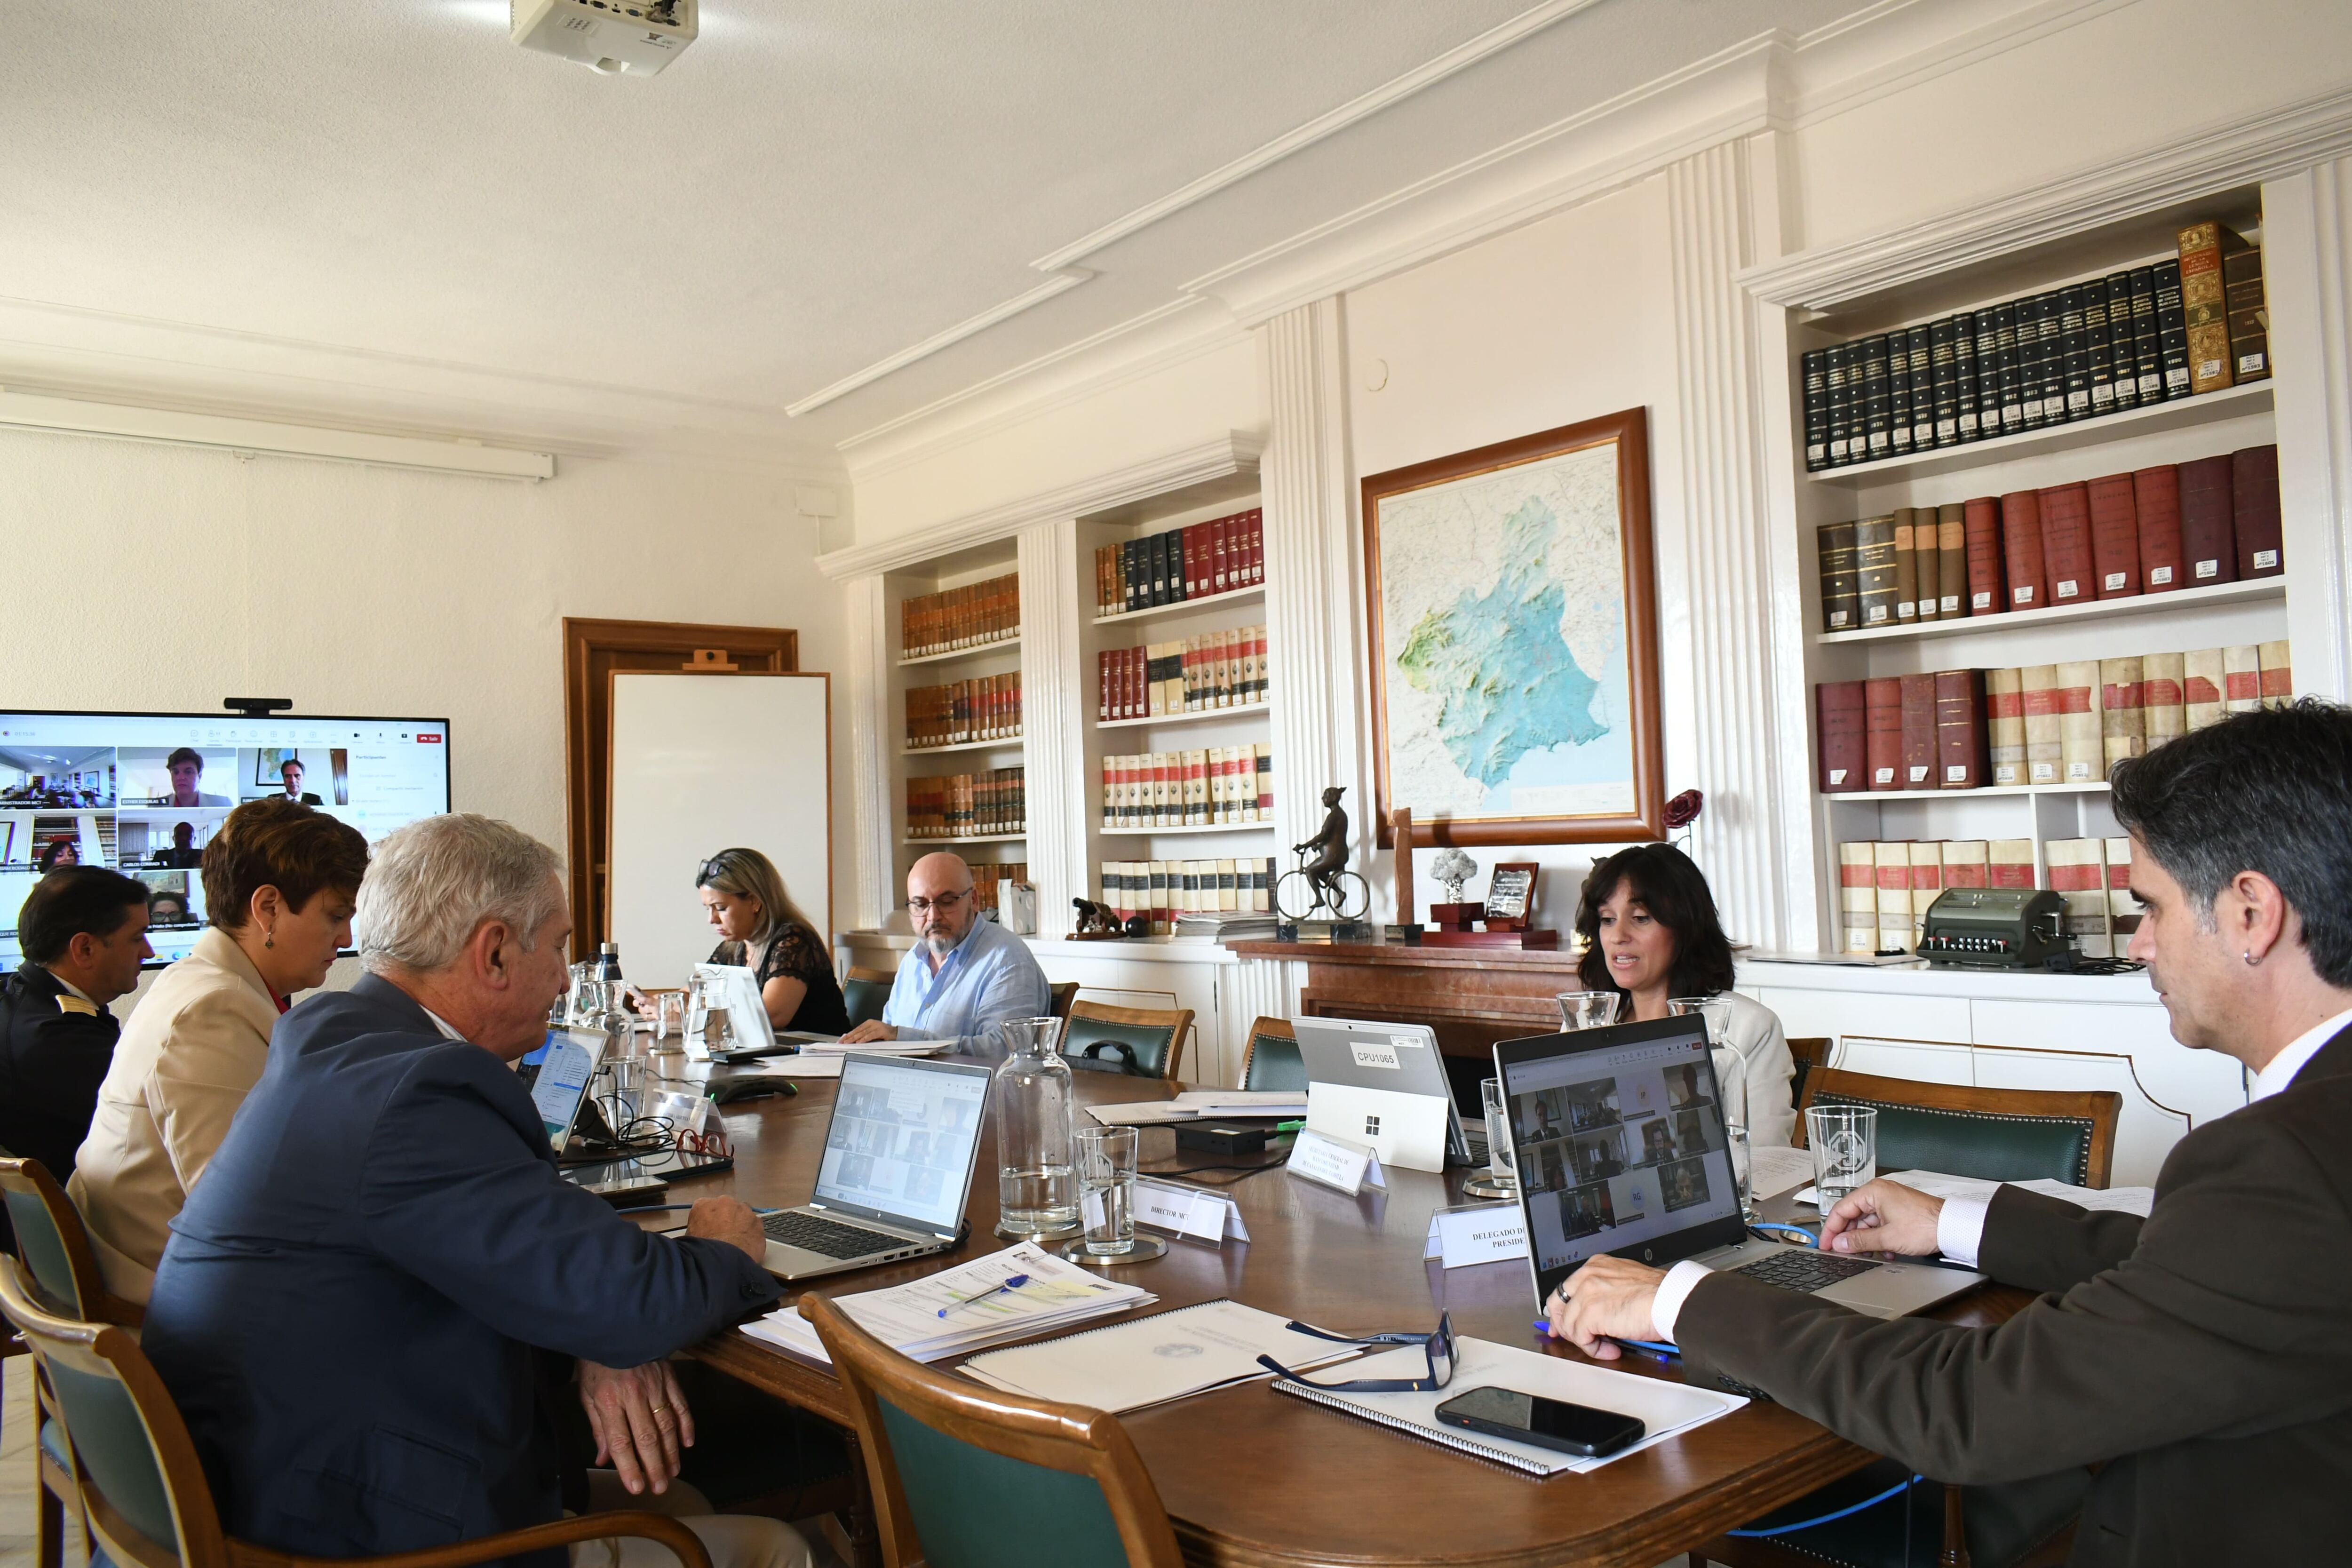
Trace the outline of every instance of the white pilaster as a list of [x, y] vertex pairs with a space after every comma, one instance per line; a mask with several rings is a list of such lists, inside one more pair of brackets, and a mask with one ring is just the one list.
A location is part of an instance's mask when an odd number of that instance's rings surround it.
[[[1734, 279], [1754, 258], [1748, 146], [1730, 142], [1678, 162], [1667, 168], [1677, 353], [1679, 526], [1688, 604], [1685, 646], [1664, 653], [1689, 660], [1695, 753], [1686, 777], [1669, 779], [1668, 788], [1699, 787], [1707, 798], [1692, 843], [1733, 939], [1771, 950], [1785, 945], [1789, 931], [1785, 875], [1774, 847], [1782, 827], [1785, 782], [1774, 762], [1784, 747], [1806, 748], [1804, 728], [1785, 734], [1772, 627], [1772, 552], [1763, 492], [1756, 307]], [[1765, 368], [1769, 389], [1783, 381], [1778, 365]], [[1801, 668], [1785, 674], [1801, 686]]]
[[1290, 1018], [1296, 1016], [1305, 965], [1288, 961], [1245, 958], [1221, 973], [1221, 1011], [1230, 1023], [1232, 1080], [1237, 1086], [1251, 1025], [1257, 1017]]
[[1349, 457], [1344, 324], [1340, 300], [1328, 298], [1277, 315], [1259, 329], [1266, 363], [1270, 429], [1261, 465], [1271, 688], [1277, 859], [1282, 869], [1290, 864], [1287, 846], [1311, 836], [1322, 822], [1321, 791], [1342, 786], [1360, 870], [1370, 869], [1374, 825], [1358, 714], [1363, 711], [1360, 556]]
[[1040, 936], [1066, 935], [1074, 928], [1071, 900], [1087, 890], [1087, 812], [1094, 797], [1085, 755], [1086, 726], [1093, 711], [1091, 693], [1081, 687], [1081, 602], [1075, 521], [1066, 519], [1024, 527], [1017, 536], [1022, 633], [1023, 721], [1028, 834], [1026, 855], [1030, 879], [1037, 890]]
[[2263, 185], [2263, 265], [2273, 353], [2284, 552], [2290, 576], [2287, 618], [2296, 691], [2352, 699], [2352, 160], [2339, 158]]
[[845, 583], [852, 799], [850, 851], [855, 876], [854, 930], [879, 930], [895, 907], [892, 802], [897, 786], [888, 759], [897, 741], [887, 732], [892, 714], [890, 610], [883, 576], [877, 573]]

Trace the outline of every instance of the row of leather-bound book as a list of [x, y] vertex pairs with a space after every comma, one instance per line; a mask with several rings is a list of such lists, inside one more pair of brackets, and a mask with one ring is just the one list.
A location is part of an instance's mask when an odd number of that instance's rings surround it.
[[[1904, 841], [1848, 841], [1839, 845], [1842, 924], [1845, 952], [1862, 953], [1916, 951], [1929, 908], [1944, 889], [1960, 888], [2033, 889], [2037, 883], [2032, 838], [1984, 840]], [[2119, 956], [2139, 921], [2141, 907], [2129, 890], [2130, 841], [2129, 837], [2049, 839], [2043, 847], [2046, 873], [2042, 885], [2059, 892], [2063, 901], [2063, 929], [2086, 958]]]

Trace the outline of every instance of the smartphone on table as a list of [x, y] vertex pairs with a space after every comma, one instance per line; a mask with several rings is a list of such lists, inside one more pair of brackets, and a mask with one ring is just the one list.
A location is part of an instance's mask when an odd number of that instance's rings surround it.
[[1441, 1423], [1499, 1437], [1524, 1442], [1582, 1457], [1600, 1458], [1616, 1453], [1643, 1439], [1646, 1428], [1638, 1417], [1493, 1386], [1474, 1388], [1440, 1405], [1434, 1413]]

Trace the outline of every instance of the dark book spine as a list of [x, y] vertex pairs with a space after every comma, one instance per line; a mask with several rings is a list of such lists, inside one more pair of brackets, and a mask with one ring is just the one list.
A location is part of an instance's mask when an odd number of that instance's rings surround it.
[[1125, 609], [1130, 612], [1149, 605], [1149, 584], [1142, 557], [1141, 540], [1129, 540], [1121, 543], [1122, 571], [1126, 589]]
[[1907, 791], [1937, 788], [1937, 738], [1936, 675], [1927, 673], [1900, 676], [1900, 718], [1902, 762], [1899, 787]]
[[2063, 417], [2069, 421], [2091, 417], [2090, 371], [2085, 291], [2084, 285], [2071, 285], [2060, 291], [2061, 353]]
[[2039, 494], [2032, 489], [2006, 493], [2000, 500], [2001, 525], [2001, 553], [2008, 596], [2004, 609], [2023, 610], [2042, 608], [2050, 602], [2046, 584]]
[[1829, 632], [1851, 631], [1859, 627], [1855, 522], [1846, 521], [1821, 525], [1816, 534], [1823, 626]]
[[1996, 497], [1973, 498], [1962, 504], [1965, 554], [1966, 607], [1964, 613], [1973, 616], [1998, 614], [2009, 608], [2003, 565], [2001, 509]]
[[1865, 629], [1897, 625], [1895, 597], [1897, 585], [1894, 517], [1890, 515], [1860, 521], [1856, 525], [1856, 570], [1861, 626]]
[[1865, 788], [1864, 689], [1863, 681], [1822, 682], [1816, 686], [1819, 763], [1818, 784], [1822, 793], [1849, 793]]
[[1970, 587], [1964, 504], [1948, 503], [1938, 509], [1937, 539], [1938, 569], [1937, 579], [1939, 599], [1938, 618], [1950, 619], [1969, 615], [1968, 597]]
[[1824, 351], [1828, 450], [1827, 460], [1830, 467], [1840, 467], [1852, 460], [1849, 448], [1852, 422], [1852, 399], [1850, 395], [1852, 344], [1836, 344]]
[[1912, 450], [1914, 429], [1914, 382], [1907, 329], [1887, 333], [1888, 354], [1889, 455], [1906, 456]]
[[2137, 406], [2139, 401], [2130, 289], [2130, 273], [2120, 270], [2108, 276], [2105, 280], [2107, 323], [2107, 352], [2112, 401], [2118, 410]]
[[2094, 563], [2087, 485], [2076, 482], [2044, 488], [2039, 497], [2044, 564], [2050, 605], [2077, 604], [2095, 597]]
[[2168, 592], [2186, 585], [2178, 468], [2167, 463], [2138, 470], [2133, 474], [2134, 501], [2144, 593]]
[[1978, 373], [1978, 312], [1961, 311], [1953, 318], [1955, 416], [1955, 440], [1962, 444], [1980, 438]]
[[2022, 422], [2025, 428], [2039, 428], [2044, 422], [2042, 384], [2040, 333], [2042, 305], [2041, 296], [2027, 296], [2017, 301], [2017, 324], [2018, 363], [2022, 407]]
[[2233, 527], [2241, 580], [2279, 574], [2283, 570], [2283, 527], [2276, 445], [2265, 445], [2239, 450], [2231, 455]]
[[2134, 366], [2139, 399], [2143, 405], [2165, 400], [2161, 347], [2157, 328], [2154, 268], [2143, 267], [2131, 269], [2129, 274], [2130, 310]]
[[1894, 515], [1895, 584], [1895, 619], [1898, 624], [1916, 621], [1916, 542], [1915, 527], [1916, 509], [1901, 508]]
[[2021, 301], [2009, 301], [1994, 307], [1995, 367], [1999, 394], [2000, 421], [1998, 434], [2011, 434], [2024, 428], [2023, 396], [2017, 325]]
[[1874, 791], [1900, 790], [1903, 755], [1902, 683], [1898, 678], [1871, 679], [1864, 683], [1864, 742], [1867, 787]]
[[2096, 478], [2088, 483], [2088, 501], [2093, 553], [2095, 597], [2105, 599], [2137, 595], [2143, 590], [2138, 550], [2138, 528], [2134, 498], [2133, 475], [2123, 473]]
[[2178, 468], [2182, 544], [2188, 587], [2237, 581], [2238, 568], [2232, 503], [2232, 458], [2226, 454], [2182, 462]]
[[1931, 327], [1923, 324], [1908, 331], [1909, 354], [1913, 385], [1912, 417], [1914, 452], [1932, 449], [1937, 444], [1935, 426], [1935, 376]]
[[2040, 345], [2039, 375], [2042, 403], [2042, 421], [2045, 426], [2063, 422], [2067, 417], [2065, 401], [2065, 369], [2063, 349], [2063, 290], [2053, 289], [2042, 295], [2037, 324]]
[[1828, 431], [1826, 350], [1806, 350], [1801, 356], [1801, 384], [1805, 462], [1808, 471], [1819, 471], [1828, 466]]
[[1936, 785], [1947, 789], [1977, 788], [1988, 782], [1988, 721], [1983, 671], [1973, 668], [1938, 672], [1933, 676], [1935, 730], [1938, 772]]
[[2222, 265], [2233, 384], [2266, 378], [2272, 374], [2267, 350], [2267, 314], [2262, 248], [2256, 247], [2223, 257]]
[[2105, 278], [2088, 280], [2082, 285], [2084, 331], [2085, 342], [2088, 403], [2092, 416], [2104, 416], [2116, 410], [2114, 367], [2110, 332], [2108, 285]]
[[2163, 261], [2154, 267], [2156, 322], [2165, 398], [2169, 399], [2189, 395], [2191, 389], [2189, 359], [2179, 260], [2175, 258]]
[[1958, 418], [1959, 391], [1957, 355], [1958, 318], [1948, 317], [1930, 324], [1930, 340], [1933, 416], [1933, 444], [1939, 447], [1958, 444], [1959, 437]]
[[1864, 340], [1860, 346], [1863, 367], [1863, 391], [1864, 452], [1862, 460], [1870, 460], [1891, 456], [1891, 391], [1889, 384], [1889, 339], [1884, 334]]

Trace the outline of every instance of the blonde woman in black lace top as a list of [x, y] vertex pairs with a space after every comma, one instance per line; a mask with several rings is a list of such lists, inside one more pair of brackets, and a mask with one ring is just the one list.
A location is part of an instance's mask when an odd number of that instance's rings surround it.
[[843, 1035], [849, 1026], [842, 994], [835, 975], [827, 940], [792, 901], [778, 871], [763, 853], [737, 847], [722, 850], [701, 864], [695, 881], [710, 924], [723, 939], [707, 962], [751, 968], [761, 988], [762, 999], [773, 1027], [828, 1035]]

